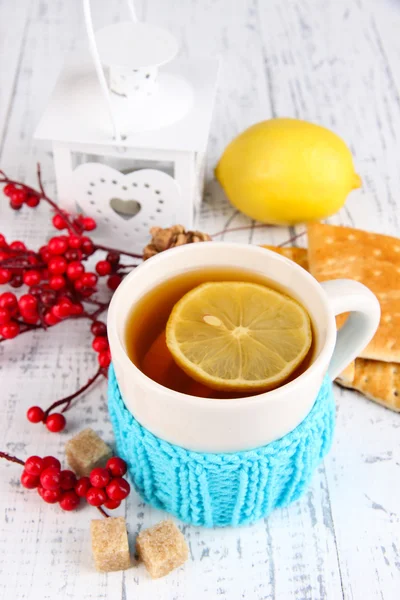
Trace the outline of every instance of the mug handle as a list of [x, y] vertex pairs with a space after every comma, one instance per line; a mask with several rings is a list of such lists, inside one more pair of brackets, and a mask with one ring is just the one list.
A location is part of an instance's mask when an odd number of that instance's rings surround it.
[[338, 331], [336, 344], [328, 370], [329, 377], [334, 380], [349, 363], [356, 358], [359, 354], [368, 344], [373, 337], [378, 327], [380, 319], [380, 307], [378, 299], [366, 286], [356, 281], [345, 279], [339, 279], [320, 283], [327, 296], [332, 312], [336, 315], [347, 312], [351, 313], [343, 327]]

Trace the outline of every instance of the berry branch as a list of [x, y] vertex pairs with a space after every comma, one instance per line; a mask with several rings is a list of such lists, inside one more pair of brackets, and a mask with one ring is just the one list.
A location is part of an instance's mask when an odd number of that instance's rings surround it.
[[97, 508], [103, 517], [110, 517], [101, 505], [111, 510], [118, 508], [122, 500], [126, 499], [130, 492], [130, 486], [127, 480], [123, 478], [127, 471], [127, 466], [124, 460], [116, 456], [108, 460], [105, 468], [97, 467], [92, 469], [89, 477], [78, 478], [72, 470], [61, 470], [61, 464], [59, 460], [52, 456], [41, 457], [37, 456], [31, 456], [25, 461], [0, 450], [0, 458], [24, 467], [20, 480], [23, 487], [27, 489], [37, 489], [39, 496], [46, 502], [51, 504], [58, 503], [63, 510], [70, 511], [78, 508], [82, 498], [86, 499], [87, 503]]
[[[0, 284], [16, 289], [26, 286], [26, 292], [18, 297], [9, 289], [0, 295], [0, 344], [32, 330], [47, 330], [68, 319], [88, 319], [93, 337], [92, 348], [96, 352], [99, 366], [94, 376], [81, 388], [72, 394], [54, 402], [45, 412], [39, 407], [30, 407], [27, 418], [34, 423], [43, 422], [50, 431], [58, 432], [64, 429], [66, 422], [63, 413], [69, 409], [73, 400], [80, 396], [102, 375], [106, 377], [111, 360], [105, 323], [98, 320], [101, 314], [108, 309], [110, 298], [106, 301], [100, 301], [94, 296], [98, 290], [99, 278], [106, 278], [107, 287], [112, 293], [136, 264], [124, 265], [120, 256], [141, 259], [140, 255], [96, 244], [85, 233], [96, 229], [96, 223], [92, 218], [81, 215], [71, 215], [62, 210], [45, 192], [40, 166], [37, 166], [38, 190], [9, 178], [0, 170], [0, 184], [4, 184], [3, 193], [8, 197], [11, 208], [19, 211], [24, 206], [35, 209], [42, 200], [53, 210], [52, 226], [59, 231], [66, 230], [66, 235], [55, 235], [37, 251], [26, 247], [24, 242], [17, 240], [8, 243], [0, 233]], [[89, 257], [98, 251], [107, 252], [105, 258], [97, 261], [94, 272], [88, 271], [85, 264]], [[51, 412], [57, 407], [63, 405], [62, 413]]]

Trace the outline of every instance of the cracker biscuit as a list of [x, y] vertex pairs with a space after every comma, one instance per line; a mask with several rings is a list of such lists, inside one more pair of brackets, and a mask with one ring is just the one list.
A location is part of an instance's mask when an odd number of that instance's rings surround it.
[[[389, 409], [400, 412], [400, 364], [392, 362], [386, 362], [358, 358], [349, 364], [335, 380], [339, 384], [346, 388], [353, 389], [360, 392], [370, 399]], [[304, 268], [308, 269], [307, 250], [299, 248], [276, 248], [272, 246], [262, 246], [283, 255], [297, 262]]]
[[342, 386], [359, 391], [372, 400], [396, 412], [400, 412], [400, 364], [369, 360], [357, 358], [355, 362], [355, 372], [353, 381], [349, 381], [342, 377], [343, 373], [335, 380]]
[[308, 225], [308, 239], [309, 247], [308, 256], [310, 273], [319, 281], [342, 278], [347, 278], [362, 282], [375, 293], [379, 300], [381, 308], [381, 319], [379, 327], [373, 339], [361, 353], [359, 357], [388, 362], [400, 362], [400, 239], [345, 227], [316, 223]]

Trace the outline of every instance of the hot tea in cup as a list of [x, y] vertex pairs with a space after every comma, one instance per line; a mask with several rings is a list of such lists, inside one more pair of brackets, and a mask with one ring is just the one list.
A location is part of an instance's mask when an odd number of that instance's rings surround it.
[[223, 399], [244, 397], [276, 388], [297, 377], [307, 369], [313, 357], [315, 335], [311, 319], [305, 308], [285, 289], [263, 276], [244, 270], [215, 268], [189, 271], [160, 284], [143, 297], [133, 308], [127, 322], [125, 337], [129, 357], [143, 373], [158, 383], [178, 392], [202, 397]]

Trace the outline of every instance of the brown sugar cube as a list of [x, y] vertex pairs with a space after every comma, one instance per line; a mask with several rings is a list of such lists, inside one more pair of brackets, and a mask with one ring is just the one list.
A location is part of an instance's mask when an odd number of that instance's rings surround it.
[[93, 468], [103, 465], [112, 455], [111, 449], [92, 429], [88, 428], [81, 431], [67, 442], [66, 447], [66, 455], [68, 463], [72, 470], [79, 476], [88, 476]]
[[110, 517], [91, 521], [91, 530], [92, 550], [95, 563], [97, 570], [105, 572], [124, 570], [130, 568], [131, 564], [129, 550], [125, 518], [123, 517]]
[[139, 556], [152, 578], [157, 578], [165, 576], [174, 569], [182, 565], [188, 559], [188, 547], [183, 535], [171, 520], [167, 520], [161, 522], [154, 526], [140, 532], [137, 537], [136, 544], [136, 549]]

